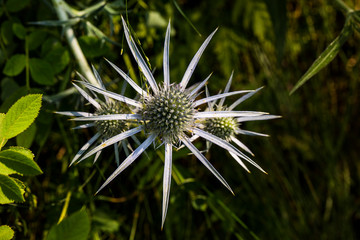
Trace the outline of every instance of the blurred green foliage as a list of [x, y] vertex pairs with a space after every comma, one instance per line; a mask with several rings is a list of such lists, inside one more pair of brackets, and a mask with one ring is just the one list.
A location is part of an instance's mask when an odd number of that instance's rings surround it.
[[[80, 218], [79, 223], [91, 221], [88, 239], [358, 239], [360, 235], [360, 188], [359, 139], [359, 84], [360, 66], [359, 35], [357, 31], [345, 42], [335, 58], [309, 82], [289, 97], [289, 92], [314, 61], [341, 32], [346, 18], [335, 1], [276, 0], [232, 1], [148, 0], [110, 1], [65, 23], [73, 28], [86, 58], [99, 70], [107, 88], [115, 92], [121, 90], [122, 80], [102, 58], [108, 58], [141, 84], [139, 71], [125, 43], [119, 15], [126, 16], [146, 55], [158, 81], [162, 81], [162, 53], [167, 21], [171, 19], [173, 29], [170, 46], [170, 68], [172, 81], [179, 81], [192, 57], [206, 36], [218, 26], [218, 31], [200, 61], [190, 82], [202, 81], [209, 73], [214, 72], [208, 84], [211, 95], [224, 88], [231, 71], [235, 70], [232, 90], [254, 89], [266, 85], [260, 93], [242, 104], [241, 110], [258, 110], [284, 116], [280, 120], [246, 123], [244, 128], [269, 134], [270, 138], [245, 137], [241, 139], [255, 154], [254, 160], [267, 171], [268, 176], [252, 168], [251, 175], [245, 171], [223, 151], [214, 147], [206, 155], [233, 188], [235, 196], [230, 195], [199, 162], [184, 149], [174, 153], [174, 169], [170, 203], [164, 230], [160, 231], [163, 158], [163, 147], [149, 151], [98, 195], [92, 196], [115, 167], [112, 151], [104, 151], [99, 161], [93, 166], [91, 160], [67, 168], [76, 151], [94, 134], [90, 130], [70, 130], [75, 124], [51, 113], [60, 110], [84, 110], [84, 100], [71, 87], [70, 80], [77, 78], [78, 65], [64, 36], [62, 27], [50, 0], [0, 0], [0, 71], [1, 97], [0, 112], [5, 113], [16, 100], [29, 93], [44, 93], [43, 107], [31, 130], [34, 141], [27, 144], [35, 155], [36, 161], [45, 174], [29, 179], [22, 179], [29, 188], [25, 190], [25, 203], [0, 206], [0, 225], [8, 225], [14, 230], [16, 239], [53, 239], [61, 227], [58, 220], [70, 222], [76, 217]], [[100, 2], [90, 0], [66, 2], [79, 12]], [[360, 8], [359, 2], [347, 0], [346, 4], [355, 10]], [[126, 95], [134, 96], [135, 92], [128, 87]], [[198, 148], [205, 149], [204, 142], [196, 142]], [[19, 140], [11, 139], [5, 147]]]

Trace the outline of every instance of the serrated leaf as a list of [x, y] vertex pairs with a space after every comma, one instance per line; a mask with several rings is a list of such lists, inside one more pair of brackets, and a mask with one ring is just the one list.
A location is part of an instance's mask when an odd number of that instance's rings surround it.
[[43, 85], [52, 85], [55, 83], [54, 80], [54, 72], [52, 67], [51, 64], [46, 61], [42, 59], [36, 58], [31, 58], [29, 61], [30, 72], [31, 76], [35, 82], [36, 82]]
[[25, 67], [26, 62], [26, 58], [24, 54], [18, 54], [11, 56], [11, 58], [7, 61], [3, 70], [3, 73], [8, 76], [16, 76], [20, 74], [23, 70]]
[[6, 204], [14, 202], [24, 202], [23, 191], [14, 179], [8, 176], [1, 174], [0, 175], [0, 204]]
[[35, 138], [37, 128], [35, 123], [34, 123], [30, 125], [30, 127], [23, 132], [16, 136], [16, 141], [17, 145], [26, 148], [30, 148]]
[[6, 225], [2, 225], [1, 227], [0, 225], [0, 240], [11, 240], [14, 236], [14, 232], [10, 227]]
[[88, 216], [85, 210], [84, 209], [77, 212], [66, 218], [58, 224], [53, 226], [52, 226], [46, 239], [49, 240], [61, 240], [65, 239], [70, 240], [86, 240], [90, 231], [90, 221]]
[[0, 169], [2, 174], [7, 175], [15, 173], [23, 175], [34, 175], [43, 174], [40, 168], [33, 159], [35, 157], [30, 150], [25, 148], [19, 147], [11, 147], [11, 148], [0, 152]]
[[347, 21], [343, 29], [338, 37], [332, 42], [330, 44], [320, 55], [314, 62], [306, 72], [300, 79], [296, 84], [292, 90], [291, 89], [290, 95], [292, 94], [305, 83], [321, 70], [325, 67], [335, 58], [339, 51], [341, 47], [347, 40], [351, 35], [353, 33], [353, 29], [351, 25]]
[[23, 97], [16, 102], [9, 110], [5, 116], [3, 121], [4, 137], [7, 139], [14, 137], [22, 132], [28, 128], [38, 115], [41, 105], [42, 94], [30, 94], [24, 97]]
[[18, 23], [14, 23], [12, 27], [13, 31], [18, 38], [21, 39], [25, 39], [26, 34], [26, 30], [23, 26], [22, 24]]

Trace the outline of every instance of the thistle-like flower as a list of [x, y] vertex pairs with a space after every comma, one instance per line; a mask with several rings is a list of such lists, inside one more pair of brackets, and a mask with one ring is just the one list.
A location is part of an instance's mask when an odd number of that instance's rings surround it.
[[99, 189], [98, 193], [118, 175], [138, 158], [141, 153], [153, 143], [160, 142], [165, 145], [165, 161], [163, 177], [163, 192], [162, 225], [163, 227], [168, 207], [171, 180], [172, 162], [172, 152], [173, 146], [179, 146], [182, 144], [187, 147], [214, 176], [227, 188], [233, 193], [230, 187], [226, 181], [198, 149], [191, 143], [191, 136], [194, 134], [222, 147], [231, 153], [255, 165], [255, 163], [239, 150], [227, 141], [199, 128], [196, 122], [211, 118], [228, 117], [248, 117], [261, 116], [267, 113], [262, 112], [246, 111], [198, 111], [198, 107], [203, 104], [222, 98], [238, 94], [253, 92], [252, 90], [244, 91], [228, 92], [197, 100], [199, 92], [211, 76], [210, 74], [205, 80], [198, 84], [191, 87], [187, 88], [188, 83], [194, 71], [203, 52], [213, 36], [216, 30], [206, 39], [197, 52], [190, 63], [180, 83], [170, 83], [169, 63], [170, 23], [167, 28], [164, 46], [163, 66], [164, 74], [164, 83], [158, 85], [145, 61], [141, 55], [132, 37], [124, 19], [122, 19], [126, 39], [130, 49], [150, 88], [150, 91], [145, 91], [140, 87], [118, 67], [110, 62], [109, 63], [137, 92], [140, 96], [140, 100], [136, 100], [128, 98], [120, 94], [113, 93], [101, 88], [95, 86], [85, 81], [79, 82], [90, 90], [104, 95], [115, 100], [125, 103], [132, 108], [134, 113], [129, 113], [102, 115], [83, 116], [73, 119], [79, 121], [128, 121], [138, 120], [138, 126], [118, 134], [108, 139], [85, 154], [82, 159], [86, 158], [100, 151], [106, 147], [123, 140], [144, 130], [148, 138], [130, 154], [110, 176]]
[[[241, 129], [240, 127], [241, 123], [249, 121], [267, 120], [274, 119], [282, 117], [280, 116], [266, 114], [268, 115], [237, 117], [228, 117], [208, 118], [196, 123], [197, 127], [202, 129], [207, 132], [215, 136], [228, 142], [233, 142], [239, 147], [253, 156], [255, 156], [250, 149], [238, 139], [237, 140], [236, 135], [241, 134], [255, 136], [259, 136], [268, 137], [269, 135]], [[216, 100], [208, 103], [208, 111], [233, 111], [233, 109], [256, 93], [264, 87], [261, 87], [257, 89], [244, 95], [234, 102], [229, 106], [224, 105], [226, 96]], [[240, 158], [235, 154], [229, 151], [229, 153], [243, 168], [249, 172], [249, 170]], [[232, 72], [227, 84], [224, 90], [224, 93], [228, 93], [232, 82], [234, 72]], [[260, 166], [253, 162], [251, 162], [252, 164], [265, 173], [266, 173]], [[193, 141], [199, 137], [198, 135], [194, 135], [191, 140]], [[207, 145], [207, 150], [209, 150], [211, 144], [208, 140]], [[209, 93], [206, 87], [206, 96], [209, 97]]]
[[[107, 120], [103, 121], [95, 120], [93, 122], [84, 124], [72, 129], [81, 129], [95, 127], [98, 132], [84, 145], [83, 145], [72, 160], [70, 165], [80, 162], [86, 158], [80, 158], [94, 143], [98, 141], [102, 142], [129, 129], [131, 123], [124, 120]], [[95, 99], [73, 82], [74, 86], [79, 92], [95, 109], [94, 113], [71, 111], [55, 112], [58, 114], [79, 117], [87, 117], [103, 115], [108, 115], [130, 113], [130, 110], [126, 104], [114, 100], [105, 95], [103, 100], [99, 98], [95, 94]], [[124, 151], [127, 156], [130, 155], [131, 147], [126, 139], [121, 142], [117, 142], [113, 144], [114, 148], [115, 158], [117, 165], [120, 165], [119, 148], [120, 143]], [[94, 66], [92, 66], [93, 72], [98, 84], [102, 90], [107, 91], [97, 71]], [[94, 163], [96, 162], [102, 151], [98, 151], [94, 159]], [[133, 140], [138, 144], [140, 143], [136, 136], [132, 136]], [[87, 81], [79, 72], [78, 74], [83, 81]]]

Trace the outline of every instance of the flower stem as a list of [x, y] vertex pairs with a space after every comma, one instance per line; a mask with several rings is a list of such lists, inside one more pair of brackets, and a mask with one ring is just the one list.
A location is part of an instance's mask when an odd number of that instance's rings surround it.
[[348, 6], [341, 0], [334, 0], [335, 2], [341, 9], [342, 10], [347, 14], [353, 12], [354, 10]]
[[[69, 26], [64, 26], [64, 32], [69, 45], [79, 66], [81, 71], [85, 76], [90, 83], [96, 86], [99, 86], [98, 82], [97, 82], [95, 77], [92, 72], [82, 51], [72, 28]], [[69, 19], [68, 18], [67, 14], [64, 9], [66, 6], [64, 1], [62, 0], [53, 0], [53, 4], [57, 13], [58, 17], [61, 21], [66, 21]]]

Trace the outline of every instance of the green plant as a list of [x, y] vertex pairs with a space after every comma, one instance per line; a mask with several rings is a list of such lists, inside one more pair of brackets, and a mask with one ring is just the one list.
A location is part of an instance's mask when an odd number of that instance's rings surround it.
[[[14, 202], [24, 202], [24, 184], [19, 179], [9, 176], [14, 174], [32, 176], [42, 174], [42, 172], [38, 165], [33, 160], [34, 156], [30, 150], [19, 146], [14, 146], [0, 152], [0, 204], [6, 204]], [[9, 110], [6, 114], [2, 113], [0, 115], [0, 150], [2, 149], [8, 140], [18, 135], [24, 131], [33, 123], [39, 112], [41, 105], [41, 101], [42, 95], [38, 94], [30, 94], [18, 100]]]
[[[20, 179], [12, 175], [29, 176], [33, 176], [41, 174], [43, 173], [37, 163], [33, 160], [34, 156], [30, 150], [26, 148], [17, 146], [13, 146], [1, 151], [8, 140], [17, 136], [28, 128], [33, 122], [37, 116], [41, 107], [41, 101], [42, 95], [38, 94], [30, 94], [18, 100], [9, 110], [6, 114], [0, 112], [0, 193], [0, 204], [7, 204], [15, 202], [20, 203], [25, 201], [24, 195], [26, 186]], [[14, 234], [12, 229], [7, 226], [0, 226], [0, 233], [1, 239], [11, 239]]]

